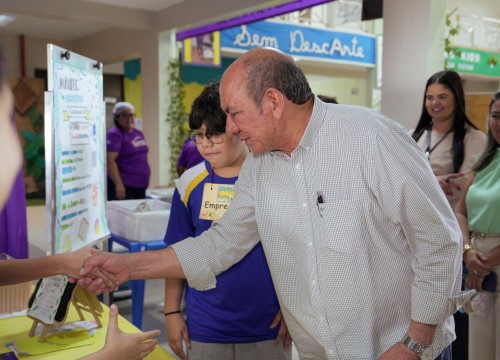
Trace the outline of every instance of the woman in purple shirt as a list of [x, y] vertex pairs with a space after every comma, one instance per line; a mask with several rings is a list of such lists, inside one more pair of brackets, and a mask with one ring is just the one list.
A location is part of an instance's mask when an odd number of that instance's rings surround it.
[[150, 168], [147, 159], [148, 147], [142, 132], [134, 128], [135, 109], [133, 105], [127, 102], [119, 102], [114, 106], [113, 113], [115, 126], [110, 129], [106, 136], [107, 144], [108, 197], [108, 200], [141, 199], [146, 198], [146, 190], [149, 184], [150, 176]]

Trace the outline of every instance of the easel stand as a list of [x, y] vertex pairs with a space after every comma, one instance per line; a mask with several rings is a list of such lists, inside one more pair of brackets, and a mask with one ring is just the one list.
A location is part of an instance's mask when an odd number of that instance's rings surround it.
[[98, 326], [98, 328], [102, 328], [102, 324], [100, 320], [103, 310], [102, 306], [95, 295], [84, 289], [80, 287], [76, 287], [73, 296], [72, 303], [76, 310], [81, 320], [85, 320], [82, 311], [89, 312], [93, 317]]
[[[101, 304], [97, 299], [95, 295], [82, 288], [77, 286], [73, 292], [72, 300], [71, 301], [77, 312], [81, 321], [85, 320], [83, 312], [89, 312], [92, 316], [97, 324], [98, 328], [102, 328], [102, 323], [100, 319], [102, 315], [103, 309]], [[49, 331], [57, 328], [64, 324], [68, 312], [67, 308], [65, 314], [63, 321], [56, 321], [51, 324], [47, 324], [40, 320], [30, 316], [33, 320], [33, 324], [28, 335], [32, 338], [35, 334], [38, 324], [42, 324], [43, 328], [38, 341], [41, 342], [45, 342]]]

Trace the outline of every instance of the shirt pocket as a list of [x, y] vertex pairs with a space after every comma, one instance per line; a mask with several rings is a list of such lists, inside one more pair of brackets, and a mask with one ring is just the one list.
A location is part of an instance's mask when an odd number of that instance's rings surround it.
[[324, 203], [324, 210], [322, 218], [324, 242], [324, 246], [336, 252], [346, 253], [350, 253], [354, 252], [361, 247], [363, 237], [362, 234], [367, 231], [366, 225], [364, 221], [364, 214], [363, 203], [358, 199], [350, 199], [336, 202]]

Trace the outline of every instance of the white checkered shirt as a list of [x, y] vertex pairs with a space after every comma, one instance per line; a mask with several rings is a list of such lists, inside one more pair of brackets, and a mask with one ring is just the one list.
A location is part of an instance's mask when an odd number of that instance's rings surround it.
[[[297, 149], [289, 156], [281, 152], [250, 154], [244, 164], [236, 186], [236, 195], [224, 217], [198, 238], [191, 238], [173, 246], [190, 285], [198, 289], [209, 289], [216, 286], [215, 276], [241, 259], [261, 239], [285, 318], [301, 359], [339, 359], [346, 360], [375, 359], [404, 337], [411, 319], [428, 324], [439, 324], [434, 343], [436, 356], [455, 339], [452, 315], [467, 296], [460, 292], [462, 234], [452, 211], [424, 155], [403, 127], [375, 112], [362, 107], [326, 104], [316, 98], [312, 117]], [[325, 204], [317, 204], [319, 191]]]

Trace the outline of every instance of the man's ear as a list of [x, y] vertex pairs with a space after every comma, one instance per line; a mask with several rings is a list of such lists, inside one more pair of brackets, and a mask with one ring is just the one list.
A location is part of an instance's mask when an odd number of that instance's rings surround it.
[[266, 106], [267, 104], [269, 111], [273, 114], [273, 118], [280, 119], [283, 113], [285, 104], [285, 99], [283, 94], [278, 90], [274, 88], [268, 88], [265, 92], [263, 100], [266, 101]]

